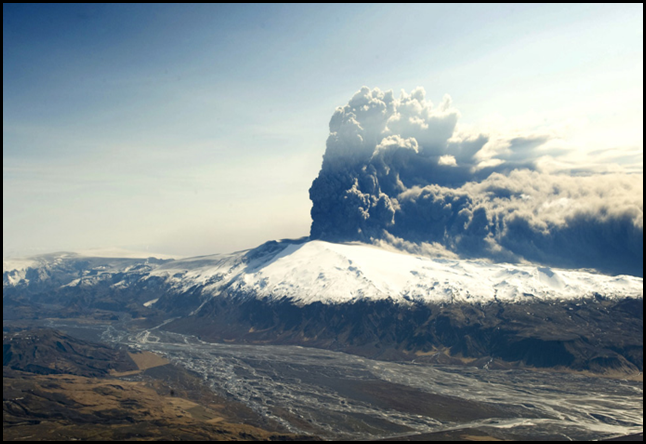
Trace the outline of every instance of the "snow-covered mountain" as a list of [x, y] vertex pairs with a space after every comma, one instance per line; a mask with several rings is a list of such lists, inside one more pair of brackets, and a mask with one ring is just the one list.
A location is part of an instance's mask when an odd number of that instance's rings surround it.
[[30, 288], [31, 290], [43, 288], [54, 289], [59, 286], [83, 284], [90, 285], [122, 273], [134, 273], [139, 274], [151, 271], [165, 260], [170, 260], [129, 253], [123, 251], [110, 253], [94, 251], [86, 252], [62, 252], [35, 256], [28, 258], [9, 259], [3, 258], [3, 288], [14, 287]]
[[225, 289], [228, 294], [252, 296], [262, 299], [287, 299], [299, 305], [315, 303], [335, 304], [366, 300], [390, 300], [396, 303], [415, 301], [431, 303], [466, 302], [478, 303], [501, 302], [519, 302], [534, 298], [542, 300], [574, 299], [599, 295], [615, 298], [628, 297], [643, 297], [643, 279], [629, 276], [608, 276], [581, 271], [558, 270], [539, 266], [500, 264], [491, 264], [484, 261], [435, 259], [390, 251], [364, 244], [339, 244], [320, 241], [310, 241], [305, 243], [271, 244], [256, 250], [229, 255], [219, 255], [168, 262], [152, 270], [150, 275], [163, 278], [179, 293], [199, 286], [205, 295], [219, 296]]
[[182, 294], [199, 288], [204, 297], [217, 297], [224, 294], [278, 300], [286, 299], [300, 306], [314, 303], [337, 304], [367, 300], [389, 300], [395, 303], [417, 302], [432, 303], [466, 302], [484, 304], [494, 302], [514, 303], [532, 300], [571, 300], [599, 295], [610, 298], [643, 297], [643, 278], [628, 276], [609, 276], [583, 271], [564, 270], [532, 265], [494, 264], [485, 261], [469, 260], [435, 259], [398, 252], [360, 243], [340, 244], [322, 241], [288, 242], [270, 242], [255, 249], [240, 252], [176, 260], [136, 257], [122, 258], [87, 256], [74, 253], [62, 253], [15, 260], [3, 260], [3, 286], [29, 286], [33, 281], [42, 284], [50, 280], [63, 286], [89, 286], [108, 280], [113, 287], [125, 287], [133, 283], [156, 278], [165, 282], [171, 292]]
[[[206, 339], [262, 343], [289, 343], [338, 349], [377, 357], [429, 359], [447, 356], [472, 359], [494, 357], [536, 365], [594, 367], [643, 368], [643, 278], [628, 276], [608, 276], [586, 271], [563, 270], [534, 265], [493, 264], [485, 261], [441, 259], [417, 256], [358, 243], [346, 244], [302, 240], [270, 242], [248, 251], [176, 260], [149, 258], [109, 258], [63, 253], [3, 262], [3, 310], [16, 318], [50, 307], [63, 307], [55, 316], [78, 316], [94, 309], [139, 318], [148, 316], [167, 321], [164, 328], [198, 335]], [[24, 304], [36, 304], [39, 308], [25, 313]]]

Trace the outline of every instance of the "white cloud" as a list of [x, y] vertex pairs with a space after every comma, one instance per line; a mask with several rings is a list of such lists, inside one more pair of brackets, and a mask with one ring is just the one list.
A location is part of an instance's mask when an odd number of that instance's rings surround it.
[[440, 157], [438, 161], [438, 165], [447, 166], [457, 166], [457, 163], [455, 157], [451, 155], [444, 155]]

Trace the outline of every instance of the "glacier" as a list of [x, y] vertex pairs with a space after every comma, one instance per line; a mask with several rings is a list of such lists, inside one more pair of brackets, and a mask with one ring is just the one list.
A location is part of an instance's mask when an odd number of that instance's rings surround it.
[[[205, 297], [226, 295], [267, 300], [288, 300], [299, 306], [320, 302], [326, 304], [340, 304], [366, 300], [388, 300], [400, 304], [411, 302], [434, 303], [517, 303], [535, 300], [570, 300], [599, 296], [611, 298], [643, 298], [643, 278], [625, 275], [611, 276], [584, 270], [557, 269], [534, 264], [492, 263], [486, 260], [432, 258], [395, 251], [360, 243], [337, 243], [315, 240], [311, 241], [271, 241], [254, 249], [231, 253], [181, 259], [125, 258], [91, 258], [71, 252], [19, 260], [3, 260], [3, 286], [28, 285], [30, 278], [42, 281], [53, 276], [63, 286], [90, 286], [119, 275], [124, 278], [111, 284], [114, 288], [127, 287], [131, 282], [155, 278], [164, 281], [174, 294], [197, 290]], [[77, 262], [84, 262], [85, 268], [79, 266]], [[155, 303], [147, 300], [147, 307]]]

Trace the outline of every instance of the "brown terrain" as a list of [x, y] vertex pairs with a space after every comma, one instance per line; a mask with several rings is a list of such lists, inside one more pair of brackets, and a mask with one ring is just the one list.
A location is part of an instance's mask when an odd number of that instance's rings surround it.
[[196, 376], [171, 364], [160, 356], [147, 352], [127, 352], [75, 339], [53, 330], [33, 330], [3, 335], [3, 440], [219, 440], [224, 441], [247, 440], [300, 440], [313, 438], [289, 434], [277, 424], [268, 422], [243, 405], [218, 396]]

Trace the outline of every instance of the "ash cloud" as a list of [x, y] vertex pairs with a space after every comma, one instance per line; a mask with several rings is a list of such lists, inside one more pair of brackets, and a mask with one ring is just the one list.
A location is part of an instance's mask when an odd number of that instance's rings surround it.
[[310, 190], [312, 223], [310, 238], [336, 241], [356, 240], [390, 245], [416, 253], [427, 252], [444, 256], [486, 257], [496, 261], [532, 261], [558, 267], [593, 268], [607, 273], [643, 276], [643, 174], [601, 174], [591, 170], [554, 173], [540, 168], [568, 152], [551, 143], [553, 137], [548, 134], [515, 134], [507, 138], [476, 134], [464, 134], [456, 128], [460, 115], [446, 95], [437, 107], [427, 100], [424, 88], [418, 88], [397, 98], [392, 93], [364, 87], [345, 106], [337, 108], [330, 122], [330, 132], [321, 170]]

